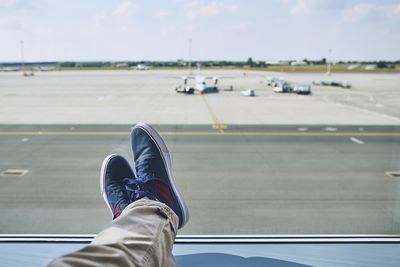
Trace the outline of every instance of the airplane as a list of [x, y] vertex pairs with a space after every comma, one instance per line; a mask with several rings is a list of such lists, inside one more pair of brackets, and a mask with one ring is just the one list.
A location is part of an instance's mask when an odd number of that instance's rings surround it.
[[[196, 90], [197, 91], [201, 94], [208, 93], [217, 93], [219, 92], [218, 88], [218, 84], [219, 78], [217, 77], [212, 77], [197, 75], [195, 76], [187, 76], [181, 77], [183, 81], [183, 84], [175, 88], [176, 92], [179, 93], [190, 94], [194, 94]], [[189, 86], [188, 84], [188, 80], [190, 79], [194, 79], [194, 86]], [[206, 80], [212, 80], [212, 84], [207, 84]]]
[[143, 64], [138, 64], [135, 66], [130, 68], [137, 70], [143, 71], [151, 69], [149, 68], [151, 67]]
[[[4, 72], [17, 72], [21, 70], [21, 68], [17, 67], [3, 67], [1, 70]], [[30, 77], [30, 76], [34, 76], [34, 73], [32, 71], [28, 72], [24, 70], [26, 69], [22, 69], [23, 72], [23, 76]]]
[[2, 70], [4, 72], [15, 72], [20, 70], [20, 68], [18, 67], [3, 67]]
[[32, 70], [36, 71], [40, 71], [43, 72], [56, 70], [56, 67], [42, 66], [35, 66], [37, 67], [33, 67]]
[[[191, 75], [180, 77], [184, 83], [175, 88], [176, 93], [190, 94], [194, 94], [197, 90], [200, 94], [209, 93], [217, 93], [219, 92], [218, 83], [220, 78], [235, 78], [233, 77], [227, 77], [209, 76], [205, 76], [200, 74], [200, 63], [198, 63], [197, 66], [197, 74], [195, 75]], [[192, 86], [188, 85], [188, 80], [190, 80], [193, 79], [194, 81], [194, 86]], [[222, 89], [225, 91], [233, 91], [233, 85], [230, 85], [228, 89]], [[207, 79], [212, 81], [212, 83], [207, 83]], [[190, 72], [191, 74], [191, 69]]]

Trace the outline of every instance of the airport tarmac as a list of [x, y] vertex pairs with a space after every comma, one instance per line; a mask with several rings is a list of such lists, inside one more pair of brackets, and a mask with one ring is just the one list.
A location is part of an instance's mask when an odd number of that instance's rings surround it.
[[[174, 172], [179, 186], [190, 208], [190, 222], [179, 234], [398, 234], [400, 230], [400, 186], [398, 177], [389, 177], [386, 172], [398, 170], [400, 159], [400, 126], [366, 126], [268, 125], [230, 125], [222, 132], [207, 125], [156, 125], [171, 150]], [[61, 234], [94, 234], [110, 223], [111, 217], [99, 193], [99, 169], [103, 158], [110, 152], [117, 152], [131, 159], [129, 136], [131, 125], [0, 125], [0, 170], [13, 169], [28, 170], [24, 176], [0, 176], [0, 233]]]
[[[129, 124], [140, 121], [156, 124], [286, 124], [379, 125], [400, 125], [400, 74], [334, 74], [330, 76], [322, 74], [287, 74], [249, 71], [219, 70], [205, 70], [201, 73], [206, 76], [218, 76], [221, 90], [219, 94], [195, 95], [186, 95], [178, 94], [173, 90], [182, 83], [181, 77], [187, 75], [189, 71], [159, 70], [150, 71], [69, 71], [39, 72], [33, 77], [22, 77], [20, 73], [0, 73], [0, 124]], [[313, 81], [347, 81], [354, 86], [350, 89], [332, 87], [312, 86], [313, 94], [308, 96], [289, 94], [276, 94], [265, 83], [266, 76], [282, 76], [285, 80], [310, 84]], [[243, 97], [240, 92], [246, 89], [254, 89], [257, 97]], [[232, 84], [234, 91], [226, 91]]]
[[[130, 127], [137, 122], [143, 121], [157, 125], [171, 150], [176, 178], [190, 209], [190, 222], [179, 234], [400, 234], [400, 189], [398, 177], [389, 177], [385, 172], [400, 171], [400, 75], [396, 74], [287, 74], [241, 71], [203, 71], [206, 76], [232, 76], [228, 79], [221, 79], [220, 94], [192, 95], [177, 94], [173, 89], [181, 83], [180, 76], [187, 75], [187, 71], [153, 71], [85, 71], [39, 72], [33, 77], [22, 77], [20, 73], [0, 73], [0, 173], [10, 169], [28, 170], [23, 176], [9, 175], [0, 176], [0, 234], [95, 234], [110, 222], [111, 217], [99, 193], [99, 171], [102, 160], [109, 152], [117, 152], [130, 157], [129, 140]], [[310, 83], [314, 80], [347, 81], [354, 86], [350, 89], [313, 86], [313, 95], [276, 94], [264, 83], [266, 75], [282, 77], [293, 82]], [[240, 90], [255, 89], [256, 97], [243, 97]], [[235, 87], [233, 91], [224, 91], [231, 86]]]

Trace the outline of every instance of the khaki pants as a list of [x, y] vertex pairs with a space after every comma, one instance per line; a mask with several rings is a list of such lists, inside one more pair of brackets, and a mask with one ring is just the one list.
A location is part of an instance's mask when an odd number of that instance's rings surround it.
[[91, 244], [76, 252], [63, 256], [52, 261], [48, 266], [151, 266], [176, 266], [175, 260], [172, 254], [172, 248], [176, 235], [178, 223], [178, 217], [169, 207], [162, 203], [146, 199], [142, 199], [132, 203], [126, 207], [120, 216], [112, 222], [111, 226], [100, 232]]

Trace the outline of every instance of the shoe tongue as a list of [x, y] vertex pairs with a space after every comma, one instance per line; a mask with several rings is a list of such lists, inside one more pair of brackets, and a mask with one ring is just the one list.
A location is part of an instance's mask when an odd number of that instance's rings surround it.
[[123, 179], [128, 196], [131, 202], [135, 201], [144, 197], [161, 202], [173, 209], [173, 198], [171, 194], [170, 188], [160, 179], [154, 178], [156, 177], [152, 177], [147, 179], [145, 178], [139, 178], [135, 179], [129, 178], [125, 178]]
[[123, 181], [125, 185], [125, 188], [129, 198], [130, 202], [133, 202], [141, 198], [146, 197], [153, 198], [150, 190], [148, 190], [148, 186], [145, 185], [149, 182], [145, 182], [143, 179], [135, 178], [137, 179], [128, 178], [124, 178]]

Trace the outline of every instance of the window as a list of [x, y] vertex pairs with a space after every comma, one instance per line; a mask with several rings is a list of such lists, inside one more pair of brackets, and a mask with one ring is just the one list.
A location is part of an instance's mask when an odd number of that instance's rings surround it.
[[[111, 217], [99, 193], [99, 173], [102, 160], [110, 153], [118, 153], [133, 161], [130, 146], [130, 129], [135, 123], [143, 121], [153, 124], [165, 139], [171, 153], [176, 180], [190, 208], [190, 223], [179, 233], [190, 235], [254, 234], [263, 235], [400, 234], [399, 196], [400, 146], [400, 65], [398, 56], [399, 6], [396, 1], [320, 1], [220, 1], [45, 1], [0, 1], [0, 33], [2, 37], [0, 55], [0, 234], [94, 234], [110, 223]], [[196, 78], [199, 74], [204, 79], [198, 83]]]

